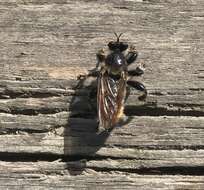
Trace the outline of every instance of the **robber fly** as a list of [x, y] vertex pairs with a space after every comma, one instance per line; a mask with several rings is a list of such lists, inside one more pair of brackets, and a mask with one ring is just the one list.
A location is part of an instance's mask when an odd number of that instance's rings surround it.
[[115, 126], [121, 121], [123, 120], [124, 116], [123, 109], [124, 111], [124, 104], [126, 97], [126, 93], [127, 85], [132, 87], [141, 92], [141, 94], [138, 99], [141, 100], [146, 100], [147, 92], [145, 86], [141, 83], [137, 81], [129, 80], [128, 77], [133, 76], [139, 76], [144, 73], [142, 69], [138, 66], [133, 70], [128, 70], [128, 66], [135, 61], [138, 55], [134, 47], [131, 46], [126, 54], [124, 53], [128, 48], [128, 44], [120, 41], [120, 37], [122, 34], [118, 35], [115, 33], [117, 40], [115, 41], [108, 42], [109, 54], [105, 55], [105, 51], [101, 50], [96, 54], [98, 60], [95, 69], [91, 70], [87, 76], [97, 76], [97, 108], [99, 124], [107, 130], [111, 130]]

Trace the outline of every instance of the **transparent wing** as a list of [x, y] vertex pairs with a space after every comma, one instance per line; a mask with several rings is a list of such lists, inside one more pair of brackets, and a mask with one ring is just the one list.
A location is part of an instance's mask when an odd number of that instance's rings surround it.
[[98, 89], [97, 96], [98, 116], [100, 124], [103, 127], [107, 129], [114, 127], [122, 116], [123, 114], [123, 108], [124, 100], [126, 92], [126, 75], [124, 72], [119, 80], [115, 80], [112, 78], [108, 76], [107, 72], [101, 72], [101, 73], [98, 79]]

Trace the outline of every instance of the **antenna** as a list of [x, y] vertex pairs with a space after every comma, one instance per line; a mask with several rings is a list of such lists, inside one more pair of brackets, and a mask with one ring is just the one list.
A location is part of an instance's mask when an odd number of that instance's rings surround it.
[[121, 37], [123, 33], [120, 33], [118, 36], [116, 32], [114, 32], [115, 35], [117, 39], [117, 42], [119, 42], [119, 38]]

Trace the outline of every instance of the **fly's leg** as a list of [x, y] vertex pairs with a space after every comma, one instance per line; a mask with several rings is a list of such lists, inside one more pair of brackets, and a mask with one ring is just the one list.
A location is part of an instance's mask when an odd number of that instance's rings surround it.
[[105, 53], [103, 49], [99, 50], [96, 54], [97, 61], [96, 63], [96, 67], [94, 69], [90, 70], [89, 69], [89, 73], [85, 75], [79, 75], [78, 80], [84, 80], [89, 77], [98, 77], [99, 75], [99, 67], [102, 62], [104, 62], [106, 55], [105, 57]]
[[126, 56], [126, 61], [129, 66], [131, 64], [137, 59], [138, 55], [138, 54], [134, 46], [131, 46]]
[[134, 81], [131, 80], [127, 81], [127, 84], [132, 87], [141, 92], [141, 95], [137, 98], [141, 101], [145, 101], [145, 100], [147, 96], [147, 91], [144, 85], [141, 83], [137, 81]]
[[99, 66], [102, 65], [100, 64], [104, 62], [106, 57], [105, 54], [104, 50], [102, 49], [100, 50], [96, 53], [97, 62], [96, 63], [96, 67], [93, 69], [89, 71], [89, 76], [97, 77], [99, 74]]
[[137, 67], [135, 68], [137, 69], [128, 70], [128, 75], [131, 76], [142, 76], [140, 75], [144, 74], [144, 69], [143, 69], [139, 66]]
[[99, 70], [98, 69], [101, 63], [105, 61], [106, 56], [104, 50], [102, 49], [100, 50], [96, 53], [96, 55], [97, 61], [95, 70]]
[[87, 78], [92, 77], [98, 77], [100, 73], [99, 67], [102, 62], [104, 62], [105, 58], [106, 57], [103, 49], [101, 49], [101, 51], [100, 49], [96, 55], [97, 60], [96, 65], [97, 66], [93, 69], [88, 71], [90, 72], [89, 73], [84, 75], [80, 75], [76, 78], [80, 81], [79, 82], [75, 88], [78, 89], [76, 88], [81, 88], [86, 80]]
[[[126, 59], [128, 66], [134, 62], [134, 60], [135, 62], [138, 56], [138, 54], [134, 46], [131, 46], [129, 50], [127, 56], [126, 54]], [[128, 70], [128, 75], [133, 76], [142, 76], [140, 75], [144, 74], [144, 69], [143, 65], [140, 64], [140, 65], [135, 68], [137, 69], [134, 69]]]

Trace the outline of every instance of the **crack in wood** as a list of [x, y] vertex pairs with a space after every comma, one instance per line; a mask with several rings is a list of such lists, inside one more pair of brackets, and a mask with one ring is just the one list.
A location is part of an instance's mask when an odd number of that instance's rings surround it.
[[[133, 164], [135, 162], [143, 162], [147, 161], [151, 162], [151, 159], [147, 160], [143, 159], [142, 160], [138, 159], [137, 160], [128, 158], [129, 159], [123, 158], [123, 160], [109, 157], [90, 157], [74, 156], [67, 158], [63, 156], [59, 156], [50, 154], [30, 154], [24, 153], [20, 154], [6, 153], [0, 153], [1, 158], [0, 163], [4, 161], [7, 163], [12, 162], [14, 165], [15, 161], [17, 164], [20, 163], [28, 164], [30, 163], [38, 165], [39, 162], [50, 162], [53, 167], [58, 167], [59, 171], [55, 170], [57, 169], [50, 170], [51, 167], [45, 168], [44, 174], [59, 174], [64, 170], [80, 171], [89, 169], [93, 170], [97, 172], [109, 172], [107, 173], [116, 172], [129, 173], [147, 175], [189, 175], [204, 176], [204, 166], [176, 166], [176, 162], [171, 166], [164, 167], [160, 167], [156, 166], [157, 167], [140, 166], [140, 168], [128, 167], [128, 165], [114, 166], [114, 163], [121, 160], [122, 162], [126, 161]], [[110, 163], [109, 165], [106, 165], [106, 161]], [[103, 166], [98, 165], [97, 167], [97, 163]], [[1, 163], [0, 168], [1, 170]]]
[[115, 169], [109, 168], [102, 168], [90, 167], [90, 169], [92, 169], [98, 172], [120, 172], [129, 173], [145, 175], [189, 175], [204, 176], [204, 167], [178, 167], [174, 166], [172, 167], [160, 167], [154, 168], [134, 169], [114, 168]]

